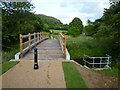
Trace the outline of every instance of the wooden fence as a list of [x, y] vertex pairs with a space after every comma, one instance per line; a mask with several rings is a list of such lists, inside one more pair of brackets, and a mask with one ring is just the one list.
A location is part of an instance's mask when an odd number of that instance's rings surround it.
[[31, 34], [29, 33], [28, 35], [24, 35], [20, 34], [20, 57], [21, 59], [24, 55], [26, 53], [36, 46], [37, 44], [44, 40], [48, 38], [48, 33], [39, 32], [37, 33]]
[[60, 33], [59, 34], [59, 39], [62, 50], [62, 51], [64, 55], [65, 60], [66, 58], [66, 38], [64, 34]]

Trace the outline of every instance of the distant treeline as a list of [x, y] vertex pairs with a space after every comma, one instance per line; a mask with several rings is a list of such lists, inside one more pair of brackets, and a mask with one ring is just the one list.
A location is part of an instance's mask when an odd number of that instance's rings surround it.
[[59, 20], [53, 17], [44, 15], [42, 14], [38, 14], [38, 17], [42, 18], [41, 19], [45, 24], [45, 25], [48, 29], [61, 30], [68, 30], [68, 25], [66, 24], [64, 24]]

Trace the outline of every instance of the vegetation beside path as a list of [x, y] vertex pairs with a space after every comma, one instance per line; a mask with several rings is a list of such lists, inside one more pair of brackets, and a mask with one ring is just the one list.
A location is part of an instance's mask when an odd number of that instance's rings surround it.
[[5, 63], [1, 65], [0, 66], [0, 75], [1, 75], [7, 71], [14, 66], [20, 62], [18, 61], [10, 61]]
[[76, 68], [74, 63], [70, 62], [64, 62], [62, 63], [65, 77], [66, 85], [67, 88], [87, 88], [87, 87], [82, 77], [79, 72]]

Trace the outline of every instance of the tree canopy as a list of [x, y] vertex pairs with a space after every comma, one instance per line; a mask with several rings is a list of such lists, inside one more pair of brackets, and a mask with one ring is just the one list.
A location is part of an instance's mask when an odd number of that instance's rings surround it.
[[2, 2], [2, 31], [3, 49], [7, 48], [3, 46], [9, 46], [11, 44], [15, 43], [19, 41], [19, 34], [26, 34], [36, 32], [44, 31], [45, 29], [44, 25], [42, 21], [38, 16], [33, 13], [30, 12], [34, 9], [34, 7], [31, 3], [27, 2]]
[[82, 34], [83, 29], [83, 25], [81, 20], [79, 18], [75, 17], [72, 21], [72, 22], [69, 23], [69, 28], [68, 33], [73, 36], [77, 36], [81, 34]]
[[110, 7], [109, 9], [105, 9], [103, 16], [99, 19], [95, 20], [96, 21], [91, 24], [87, 24], [89, 25], [84, 28], [84, 33], [85, 31], [86, 35], [94, 36], [94, 38], [98, 39], [104, 42], [101, 43], [108, 45], [106, 46], [110, 48], [109, 49], [108, 55], [109, 53], [113, 58], [117, 58], [120, 57], [120, 53], [118, 49], [119, 47], [120, 49], [120, 2], [116, 3], [113, 3]]

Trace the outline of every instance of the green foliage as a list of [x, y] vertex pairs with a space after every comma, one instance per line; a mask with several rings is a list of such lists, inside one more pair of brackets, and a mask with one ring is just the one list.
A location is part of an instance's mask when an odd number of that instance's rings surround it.
[[66, 24], [64, 24], [59, 20], [53, 17], [44, 15], [42, 14], [38, 14], [39, 18], [42, 18], [40, 19], [44, 22], [48, 29], [52, 29], [63, 30], [67, 30], [68, 29], [68, 25]]
[[72, 37], [67, 37], [67, 48], [70, 54], [71, 58], [71, 60], [74, 59], [78, 59], [83, 58], [83, 55], [86, 54], [90, 56], [105, 56], [105, 54], [108, 54], [109, 50], [105, 45], [106, 44], [101, 44], [101, 41], [99, 41], [93, 38], [86, 36], [81, 36], [77, 37], [74, 38]]
[[74, 63], [68, 62], [63, 62], [62, 64], [64, 72], [66, 83], [66, 85], [68, 89], [71, 88], [87, 88], [87, 87], [81, 75], [77, 69]]
[[6, 47], [11, 46], [14, 44], [18, 43], [19, 39], [19, 34], [26, 34], [35, 32], [46, 31], [46, 30], [42, 21], [38, 16], [30, 12], [32, 9], [33, 11], [34, 6], [28, 2], [3, 2], [2, 5], [2, 34], [3, 46], [3, 50], [8, 50], [8, 48]]
[[79, 33], [80, 31], [77, 27], [71, 26], [73, 27], [70, 27], [68, 31], [69, 35], [73, 36], [74, 37], [79, 36], [81, 34]]
[[19, 43], [16, 44], [9, 47], [5, 47], [9, 49], [9, 52], [8, 50], [2, 51], [2, 63], [4, 63], [10, 60], [15, 58], [15, 56], [14, 55], [19, 52]]
[[96, 32], [93, 31], [94, 25], [89, 25], [84, 27], [84, 31], [85, 35], [90, 36], [91, 36]]
[[103, 42], [102, 44], [106, 45], [108, 48], [110, 52], [109, 52], [113, 59], [116, 60], [116, 57], [117, 59], [120, 55], [120, 53], [118, 49], [119, 47], [120, 49], [120, 31], [119, 33], [120, 27], [120, 1], [119, 3], [115, 3], [111, 5], [109, 9], [105, 9], [103, 16], [99, 19], [95, 20], [96, 21], [90, 24], [89, 22], [88, 27], [87, 25], [84, 29], [84, 33], [85, 31], [86, 35], [92, 36], [98, 40]]
[[69, 30], [68, 31], [69, 35], [76, 36], [78, 36], [82, 33], [83, 27], [82, 21], [78, 18], [74, 18], [70, 24], [69, 25]]

